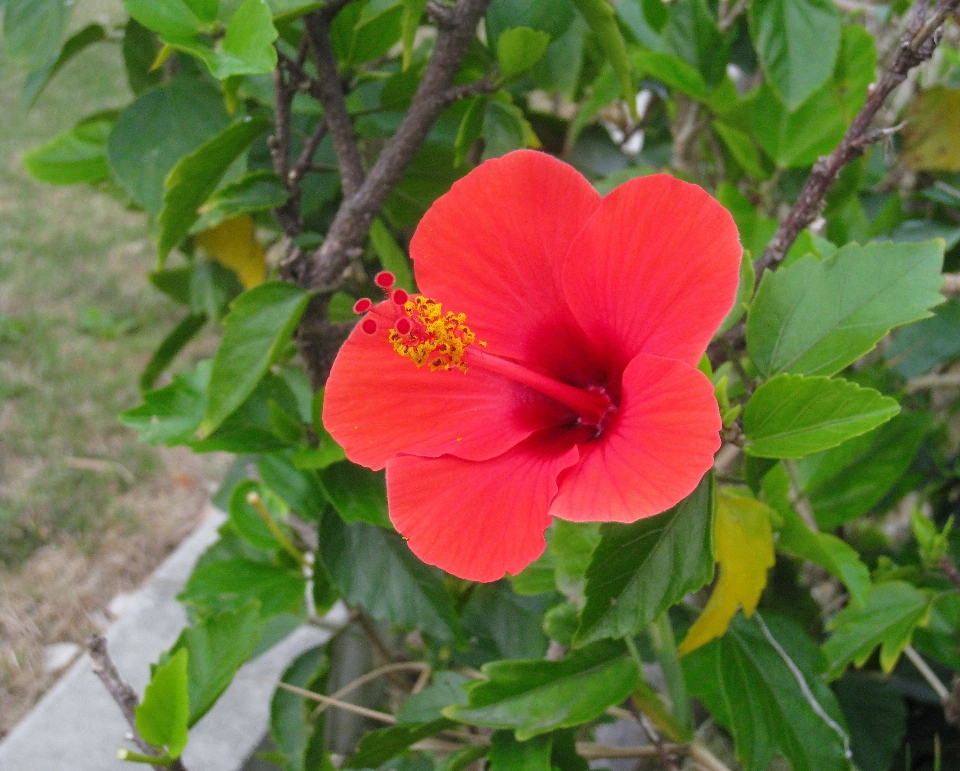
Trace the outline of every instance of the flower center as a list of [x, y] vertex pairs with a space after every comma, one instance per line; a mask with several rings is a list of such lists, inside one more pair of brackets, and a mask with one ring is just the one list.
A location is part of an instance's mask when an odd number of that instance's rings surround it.
[[508, 359], [484, 351], [485, 342], [476, 340], [476, 335], [466, 324], [466, 316], [462, 313], [444, 312], [439, 302], [420, 295], [411, 297], [402, 289], [392, 289], [395, 279], [390, 272], [380, 272], [374, 280], [385, 292], [389, 307], [375, 305], [367, 298], [359, 299], [353, 308], [355, 312], [369, 314], [361, 323], [361, 329], [370, 336], [385, 328], [389, 329], [388, 340], [398, 354], [412, 360], [419, 367], [426, 365], [433, 371], [456, 369], [466, 373], [469, 365], [500, 375], [527, 386], [559, 402], [576, 412], [581, 423], [601, 429], [605, 419], [615, 408], [609, 396], [602, 390], [588, 390], [569, 385]]

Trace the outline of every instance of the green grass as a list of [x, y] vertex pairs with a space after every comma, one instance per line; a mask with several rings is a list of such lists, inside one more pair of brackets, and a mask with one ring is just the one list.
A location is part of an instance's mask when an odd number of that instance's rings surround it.
[[[28, 114], [22, 111], [18, 97], [25, 74], [0, 55], [0, 242], [0, 564], [15, 565], [48, 540], [66, 537], [92, 543], [104, 529], [133, 521], [132, 514], [114, 502], [119, 493], [150, 478], [159, 468], [158, 454], [117, 422], [117, 413], [140, 402], [136, 380], [149, 355], [180, 313], [145, 281], [154, 257], [143, 215], [127, 211], [119, 201], [87, 187], [52, 187], [32, 180], [22, 168], [21, 154], [88, 115], [130, 100], [117, 43], [87, 49], [58, 75]], [[115, 10], [116, 2], [79, 2], [78, 15]]]

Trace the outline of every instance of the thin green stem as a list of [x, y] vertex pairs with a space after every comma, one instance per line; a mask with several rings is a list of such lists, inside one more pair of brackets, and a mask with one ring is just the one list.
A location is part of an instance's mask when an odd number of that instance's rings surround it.
[[688, 731], [692, 730], [693, 719], [684, 675], [678, 659], [675, 637], [668, 614], [665, 612], [648, 627], [648, 633], [665, 680], [672, 704], [672, 713], [682, 727]]
[[305, 568], [309, 566], [306, 556], [298, 549], [293, 544], [286, 536], [270, 514], [259, 495], [255, 491], [251, 491], [247, 497], [247, 502], [254, 507], [274, 537], [283, 549], [289, 553], [301, 566]]
[[176, 760], [167, 756], [151, 756], [124, 749], [119, 749], [117, 755], [118, 759], [129, 762], [145, 764], [165, 768], [172, 768]]

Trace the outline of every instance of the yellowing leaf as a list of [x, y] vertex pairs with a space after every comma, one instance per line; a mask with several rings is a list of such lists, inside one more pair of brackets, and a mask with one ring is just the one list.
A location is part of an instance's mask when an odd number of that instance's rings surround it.
[[767, 580], [767, 570], [775, 563], [770, 507], [753, 498], [721, 489], [717, 495], [715, 530], [716, 560], [719, 564], [719, 577], [706, 608], [690, 630], [678, 650], [678, 655], [683, 656], [724, 634], [740, 606], [748, 618], [756, 608]]
[[253, 219], [245, 215], [223, 221], [218, 225], [197, 235], [196, 242], [213, 259], [236, 272], [245, 288], [249, 289], [263, 282], [266, 274], [266, 265], [264, 249], [255, 236]]
[[936, 87], [923, 92], [909, 109], [904, 133], [905, 145], [903, 158], [904, 164], [913, 170], [942, 171], [960, 171], [960, 90]]

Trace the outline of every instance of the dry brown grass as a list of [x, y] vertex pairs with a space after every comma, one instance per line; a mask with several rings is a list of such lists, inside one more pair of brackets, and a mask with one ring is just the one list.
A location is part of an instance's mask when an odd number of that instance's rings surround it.
[[121, 503], [135, 513], [131, 521], [103, 533], [95, 550], [88, 552], [74, 539], [55, 540], [34, 553], [17, 572], [0, 571], [0, 737], [9, 732], [58, 676], [44, 671], [44, 647], [55, 643], [70, 642], [81, 644], [92, 632], [101, 631], [110, 618], [106, 607], [117, 594], [134, 590], [197, 524], [212, 488], [226, 466], [224, 456], [196, 456], [182, 448], [161, 451], [165, 470], [121, 496]]

